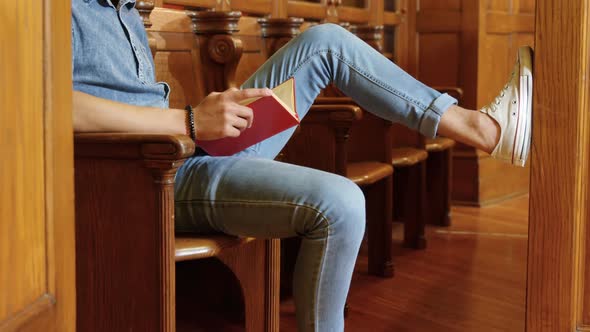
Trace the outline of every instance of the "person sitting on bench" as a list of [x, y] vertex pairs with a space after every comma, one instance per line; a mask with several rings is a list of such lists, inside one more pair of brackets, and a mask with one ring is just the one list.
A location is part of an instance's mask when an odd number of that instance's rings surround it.
[[[73, 117], [75, 132], [115, 131], [169, 134], [188, 134], [201, 140], [212, 140], [229, 136], [236, 137], [254, 121], [251, 109], [237, 103], [243, 99], [269, 95], [271, 88], [290, 78], [295, 77], [297, 113], [302, 119], [322, 89], [332, 83], [366, 110], [384, 119], [400, 123], [429, 137], [442, 135], [490, 153], [493, 157], [523, 167], [529, 151], [531, 135], [532, 51], [529, 47], [520, 47], [513, 74], [494, 102], [478, 111], [461, 108], [451, 96], [440, 93], [419, 82], [361, 40], [338, 25], [324, 24], [310, 28], [278, 51], [251, 76], [240, 88], [208, 94], [194, 109], [194, 132], [187, 133], [187, 110], [168, 108], [169, 86], [155, 81], [154, 66], [142, 20], [134, 6], [135, 0], [72, 0], [73, 93]], [[200, 150], [178, 170], [175, 187], [175, 226], [177, 232], [224, 233], [242, 237], [279, 238], [299, 236], [302, 240], [294, 275], [294, 293], [299, 331], [344, 331], [344, 306], [365, 227], [365, 204], [363, 194], [355, 184], [344, 177], [317, 170], [274, 161], [295, 130], [291, 128], [229, 157], [213, 157]]]

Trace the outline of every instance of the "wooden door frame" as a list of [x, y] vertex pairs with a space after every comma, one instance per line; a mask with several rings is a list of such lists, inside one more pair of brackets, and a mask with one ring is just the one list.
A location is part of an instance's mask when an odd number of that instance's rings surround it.
[[584, 302], [590, 293], [584, 296], [584, 281], [588, 279], [586, 253], [589, 210], [586, 204], [590, 195], [588, 186], [590, 163], [590, 99], [590, 46], [589, 7], [588, 0], [537, 0], [536, 10], [535, 83], [531, 180], [526, 323], [527, 331], [590, 331], [590, 326], [584, 320], [584, 312], [588, 313], [588, 302]]

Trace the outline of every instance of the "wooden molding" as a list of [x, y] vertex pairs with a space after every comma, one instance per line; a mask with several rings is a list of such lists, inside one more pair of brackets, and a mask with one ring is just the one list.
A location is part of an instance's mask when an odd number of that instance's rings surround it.
[[345, 7], [341, 6], [337, 7], [338, 13], [338, 19], [344, 21], [355, 23], [363, 23], [368, 22], [370, 18], [370, 14], [368, 9], [357, 8], [351, 7]]
[[231, 9], [234, 10], [240, 11], [251, 14], [264, 15], [270, 13], [272, 9], [273, 3], [271, 0], [231, 0]]
[[400, 25], [403, 21], [403, 15], [398, 13], [392, 12], [385, 12], [384, 15], [383, 20], [383, 24], [386, 25], [390, 25], [395, 26]]
[[315, 3], [302, 2], [296, 1], [289, 1], [287, 5], [287, 11], [289, 14], [289, 16], [300, 17], [307, 19], [320, 20], [324, 19], [325, 15], [325, 10], [323, 5]]
[[501, 13], [488, 13], [486, 16], [486, 32], [490, 34], [501, 34], [524, 33], [535, 33], [535, 18], [534, 14], [517, 14], [517, 15]]
[[261, 34], [265, 44], [265, 49], [267, 58], [274, 54], [279, 49], [293, 38], [300, 34], [300, 28], [303, 23], [303, 19], [299, 18], [265, 18], [257, 20], [261, 28]]
[[189, 7], [211, 8], [215, 8], [217, 4], [217, 0], [163, 0], [164, 5], [165, 4], [176, 5]]

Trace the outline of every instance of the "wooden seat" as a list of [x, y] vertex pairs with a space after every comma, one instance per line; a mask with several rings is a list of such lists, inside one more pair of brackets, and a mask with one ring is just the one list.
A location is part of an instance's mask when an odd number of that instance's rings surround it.
[[392, 151], [392, 162], [393, 167], [408, 167], [413, 166], [419, 163], [424, 161], [428, 158], [428, 154], [426, 150], [409, 147], [401, 147], [399, 148], [394, 148]]
[[364, 186], [373, 184], [393, 174], [393, 167], [388, 164], [376, 162], [372, 162], [352, 162], [347, 164], [347, 177], [356, 184], [360, 186]]
[[437, 137], [430, 139], [426, 139], [426, 144], [425, 144], [427, 152], [441, 152], [443, 151], [454, 147], [456, 143], [454, 140], [443, 137]]
[[175, 238], [175, 261], [180, 261], [200, 259], [218, 256], [223, 250], [239, 246], [255, 240], [254, 238], [243, 238], [224, 235], [212, 235], [208, 236], [185, 234], [177, 234]]

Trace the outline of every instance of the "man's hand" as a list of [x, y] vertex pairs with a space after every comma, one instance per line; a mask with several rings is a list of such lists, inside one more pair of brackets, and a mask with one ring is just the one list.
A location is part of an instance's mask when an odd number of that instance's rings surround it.
[[239, 136], [241, 132], [252, 125], [253, 119], [253, 111], [248, 107], [238, 104], [242, 100], [250, 98], [269, 96], [272, 95], [272, 91], [266, 88], [260, 89], [248, 89], [240, 90], [235, 88], [231, 88], [221, 93], [214, 92], [209, 94], [194, 110], [196, 138], [200, 140], [213, 140], [228, 137], [235, 137]]

